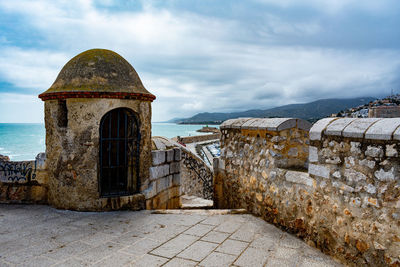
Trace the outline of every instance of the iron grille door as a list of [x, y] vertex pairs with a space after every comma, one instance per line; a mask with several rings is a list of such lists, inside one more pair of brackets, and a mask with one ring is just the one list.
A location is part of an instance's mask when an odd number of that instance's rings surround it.
[[140, 137], [138, 121], [135, 115], [131, 110], [124, 108], [118, 108], [111, 111], [104, 115], [100, 123], [100, 145], [99, 149], [100, 155], [100, 174], [99, 185], [100, 195], [104, 197], [114, 196], [129, 195], [138, 192], [139, 184], [139, 153]]

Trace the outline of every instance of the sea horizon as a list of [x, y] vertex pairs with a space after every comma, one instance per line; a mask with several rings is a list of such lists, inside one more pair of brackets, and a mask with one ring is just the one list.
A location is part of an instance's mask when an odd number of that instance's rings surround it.
[[[38, 153], [45, 152], [45, 128], [44, 123], [0, 123], [0, 155], [8, 156], [10, 160], [17, 161], [34, 160]], [[195, 131], [207, 125], [205, 124], [179, 124], [168, 122], [152, 122], [152, 136], [163, 136], [168, 138], [172, 138], [178, 136], [191, 136], [205, 134]]]

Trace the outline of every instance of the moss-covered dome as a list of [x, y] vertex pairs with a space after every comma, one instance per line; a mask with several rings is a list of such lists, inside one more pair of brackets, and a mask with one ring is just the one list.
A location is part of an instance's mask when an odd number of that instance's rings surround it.
[[[122, 93], [122, 95], [141, 95], [154, 99], [155, 97], [145, 89], [137, 73], [130, 63], [118, 54], [112, 51], [104, 49], [92, 49], [81, 53], [73, 58], [63, 67], [52, 86], [40, 96], [43, 100], [47, 100], [52, 95], [71, 95], [71, 93], [79, 93], [87, 95], [91, 93], [101, 93], [101, 95], [107, 95], [107, 93], [112, 93], [118, 95], [114, 93]], [[54, 99], [54, 96], [49, 99]]]

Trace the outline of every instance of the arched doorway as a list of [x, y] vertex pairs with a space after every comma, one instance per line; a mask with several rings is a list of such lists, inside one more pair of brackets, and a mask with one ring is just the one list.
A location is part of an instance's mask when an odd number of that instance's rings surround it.
[[101, 197], [106, 197], [128, 195], [135, 193], [139, 191], [139, 154], [140, 138], [139, 123], [137, 117], [132, 110], [125, 108], [119, 108], [110, 111], [103, 116], [100, 123], [100, 134], [99, 161], [100, 165], [99, 182], [99, 189]]

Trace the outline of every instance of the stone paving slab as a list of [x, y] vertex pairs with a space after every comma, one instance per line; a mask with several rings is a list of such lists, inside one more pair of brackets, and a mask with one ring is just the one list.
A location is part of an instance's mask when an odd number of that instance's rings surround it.
[[250, 266], [343, 266], [319, 251], [307, 245], [299, 239], [254, 216], [247, 214], [223, 214], [222, 210], [176, 211], [153, 212], [149, 211], [134, 212], [130, 211], [110, 212], [78, 212], [57, 210], [47, 206], [13, 205], [0, 204], [0, 266], [143, 266], [147, 267], [158, 266]]

